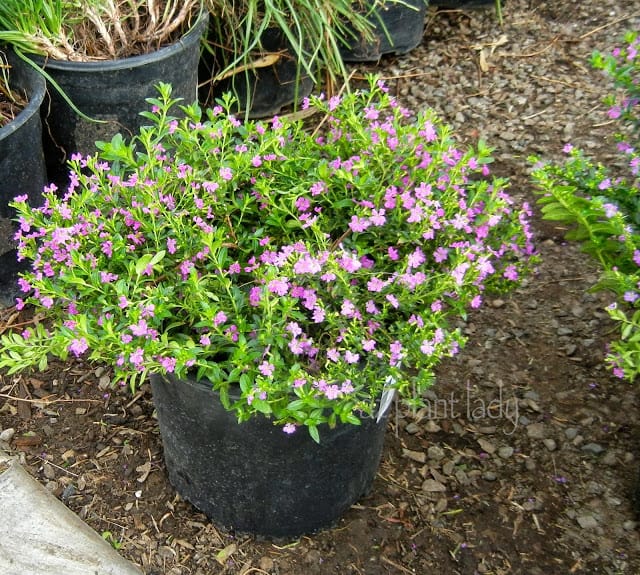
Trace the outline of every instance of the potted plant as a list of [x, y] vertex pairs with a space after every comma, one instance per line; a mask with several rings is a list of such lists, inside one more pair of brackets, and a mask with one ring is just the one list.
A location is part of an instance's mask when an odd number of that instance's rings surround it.
[[354, 33], [347, 43], [342, 46], [341, 51], [343, 60], [349, 62], [364, 62], [377, 61], [383, 56], [389, 54], [404, 54], [415, 48], [421, 43], [424, 33], [425, 16], [429, 0], [369, 0], [371, 1], [354, 3], [354, 9], [360, 9], [370, 22], [372, 27], [372, 33], [365, 35]]
[[0, 41], [6, 41], [23, 53], [36, 55], [35, 59], [50, 83], [50, 100], [45, 107], [45, 149], [50, 177], [60, 182], [66, 181], [66, 162], [72, 152], [88, 153], [94, 150], [94, 141], [111, 138], [119, 130], [131, 135], [137, 132], [142, 122], [139, 113], [146, 105], [145, 99], [154, 94], [154, 85], [161, 80], [172, 84], [177, 95], [191, 101], [196, 97], [200, 39], [206, 27], [206, 13], [198, 20], [201, 9], [201, 0], [170, 0], [159, 2], [148, 0], [132, 2], [105, 2], [101, 0], [5, 0], [0, 5]]
[[[247, 117], [268, 117], [280, 112], [283, 105], [297, 104], [319, 83], [333, 88], [347, 81], [348, 72], [343, 61], [342, 49], [356, 39], [373, 40], [374, 24], [368, 17], [368, 11], [356, 9], [353, 0], [266, 0], [244, 0], [240, 1], [218, 0], [205, 0], [211, 15], [207, 46], [209, 55], [205, 55], [201, 81], [201, 101], [213, 103], [217, 97], [228, 91], [235, 93], [239, 107]], [[388, 0], [394, 3], [402, 0]]]
[[465, 338], [452, 321], [481, 304], [486, 291], [511, 288], [527, 268], [532, 252], [526, 205], [520, 208], [506, 192], [506, 181], [489, 177], [490, 150], [481, 142], [477, 149], [461, 150], [431, 109], [412, 116], [372, 77], [367, 90], [306, 100], [303, 107], [320, 115], [310, 127], [289, 119], [241, 123], [230, 111], [232, 100], [204, 113], [197, 104], [181, 108], [186, 117], [178, 120], [168, 85], [162, 85], [139, 136], [127, 143], [118, 135], [98, 155], [73, 159], [73, 186], [63, 199], [47, 192], [45, 206], [35, 209], [18, 198], [20, 255], [34, 263], [20, 281], [24, 294], [17, 307], [32, 306], [40, 321], [25, 330], [3, 334], [0, 365], [13, 373], [31, 366], [45, 367], [49, 356], [76, 357], [113, 366], [113, 381], [137, 387], [150, 373], [169, 475], [179, 492], [222, 526], [269, 535], [298, 535], [331, 524], [371, 485], [381, 452], [386, 412], [394, 394], [415, 407], [433, 380], [433, 370], [442, 358], [457, 353]]
[[0, 51], [0, 305], [12, 305], [15, 294], [15, 284], [17, 277], [18, 265], [13, 237], [15, 230], [11, 221], [16, 213], [8, 204], [18, 194], [25, 194], [32, 205], [39, 205], [41, 192], [46, 180], [45, 167], [42, 146], [42, 132], [40, 118], [40, 108], [45, 95], [45, 80], [11, 51]]

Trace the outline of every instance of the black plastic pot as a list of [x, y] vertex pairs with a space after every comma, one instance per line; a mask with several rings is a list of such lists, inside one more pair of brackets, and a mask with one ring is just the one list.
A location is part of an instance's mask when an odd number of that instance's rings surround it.
[[164, 450], [164, 457], [170, 481], [181, 496], [207, 515], [218, 526], [238, 532], [274, 537], [297, 537], [334, 524], [345, 511], [370, 489], [380, 461], [387, 418], [378, 423], [373, 419], [364, 419], [361, 426], [341, 425], [332, 430], [325, 426], [320, 429], [320, 444], [315, 443], [303, 427], [289, 436], [265, 417], [256, 417], [239, 425], [234, 414], [224, 410], [216, 393], [205, 384], [152, 375], [151, 383]]
[[[427, 4], [426, 0], [406, 0], [406, 2], [386, 2], [372, 11], [369, 18], [375, 28], [374, 32], [375, 38], [372, 42], [361, 37], [352, 41], [349, 46], [341, 49], [343, 60], [347, 62], [369, 62], [379, 60], [383, 55], [392, 54], [404, 54], [415, 48], [421, 43], [424, 33], [424, 26]], [[366, 10], [367, 3], [364, 4]]]
[[157, 96], [156, 85], [160, 82], [172, 84], [174, 97], [183, 98], [186, 105], [197, 100], [198, 68], [201, 38], [207, 28], [208, 16], [206, 12], [185, 36], [177, 42], [152, 53], [109, 61], [78, 62], [47, 60], [44, 68], [80, 111], [91, 118], [104, 121], [100, 123], [85, 120], [71, 108], [56, 89], [49, 87], [50, 102], [44, 107], [45, 135], [45, 150], [49, 178], [58, 182], [66, 180], [66, 162], [73, 152], [87, 154], [95, 151], [95, 141], [109, 141], [118, 131], [127, 137], [136, 133], [148, 121], [138, 114], [149, 108], [145, 98]]
[[40, 110], [45, 94], [45, 82], [43, 77], [11, 52], [7, 52], [7, 59], [10, 66], [10, 81], [12, 89], [26, 93], [29, 103], [14, 120], [0, 129], [0, 306], [11, 305], [17, 292], [16, 285], [17, 273], [25, 266], [18, 263], [13, 236], [15, 228], [11, 221], [15, 216], [15, 210], [8, 205], [13, 198], [19, 195], [27, 195], [29, 204], [40, 205], [42, 198], [41, 193], [46, 182], [45, 163], [42, 146], [42, 129], [40, 117]]
[[[274, 64], [249, 69], [245, 71], [239, 71], [235, 74], [216, 83], [212, 82], [219, 67], [215, 59], [221, 60], [221, 50], [217, 55], [204, 53], [200, 68], [201, 80], [200, 100], [211, 105], [226, 92], [232, 92], [238, 101], [238, 111], [250, 118], [267, 118], [278, 114], [284, 108], [298, 103], [313, 91], [314, 84], [312, 80], [299, 65], [282, 31], [276, 28], [268, 28], [262, 36], [262, 49], [265, 54], [278, 54], [278, 59]], [[213, 47], [221, 42], [216, 39], [216, 30], [212, 26], [209, 32], [209, 42]]]
[[[496, 0], [429, 0], [429, 5], [435, 7], [445, 9], [461, 10], [481, 8], [485, 8], [496, 5]], [[503, 6], [506, 0], [500, 0]]]

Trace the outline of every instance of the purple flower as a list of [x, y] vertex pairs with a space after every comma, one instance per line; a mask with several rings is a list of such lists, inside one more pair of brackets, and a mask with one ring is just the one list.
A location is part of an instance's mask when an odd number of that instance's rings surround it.
[[510, 265], [505, 268], [504, 274], [503, 272], [504, 277], [510, 280], [515, 281], [518, 279], [519, 275], [517, 270], [515, 266], [514, 265]]
[[351, 352], [350, 350], [346, 350], [344, 355], [344, 359], [346, 363], [353, 364], [355, 364], [359, 362], [360, 358], [359, 354]]
[[284, 433], [288, 434], [292, 434], [295, 433], [296, 429], [296, 425], [292, 423], [288, 423], [284, 425], [282, 429]]
[[218, 311], [220, 312], [217, 312], [214, 318], [213, 323], [215, 327], [218, 327], [227, 321], [227, 315], [222, 311]]
[[256, 286], [251, 288], [249, 294], [249, 302], [251, 306], [256, 307], [260, 305], [261, 298], [262, 296], [262, 292], [261, 288]]
[[283, 296], [287, 294], [289, 287], [289, 283], [288, 278], [285, 277], [276, 279], [270, 281], [267, 286], [269, 291], [278, 295]]
[[72, 340], [67, 349], [77, 357], [81, 356], [89, 347], [86, 338], [82, 337], [83, 338], [76, 338]]
[[273, 376], [275, 369], [274, 365], [266, 361], [263, 361], [258, 367], [258, 369], [263, 376], [271, 378]]

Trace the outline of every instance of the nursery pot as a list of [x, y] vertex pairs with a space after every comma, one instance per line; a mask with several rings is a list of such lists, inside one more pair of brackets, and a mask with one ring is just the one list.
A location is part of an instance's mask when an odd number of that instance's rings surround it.
[[[314, 86], [313, 81], [299, 65], [291, 47], [279, 28], [267, 28], [261, 38], [263, 53], [277, 55], [276, 61], [270, 65], [251, 67], [245, 71], [240, 70], [229, 77], [214, 83], [216, 68], [216, 56], [205, 51], [201, 63], [201, 100], [211, 105], [226, 92], [232, 92], [238, 101], [239, 112], [245, 113], [249, 118], [267, 118], [278, 114], [284, 107], [297, 104], [310, 94]], [[209, 32], [209, 43], [214, 46], [220, 43], [216, 38], [216, 30], [212, 27]]]
[[0, 218], [12, 218], [16, 212], [7, 205], [15, 196], [26, 194], [30, 202], [37, 205], [41, 199], [41, 193], [46, 180], [42, 147], [42, 130], [40, 116], [40, 110], [45, 94], [45, 80], [39, 73], [20, 59], [12, 52], [7, 52], [7, 59], [10, 66], [10, 82], [12, 89], [21, 92], [26, 92], [28, 103], [15, 119], [0, 129]]
[[386, 416], [379, 423], [374, 419], [363, 419], [361, 426], [339, 425], [332, 429], [325, 425], [320, 427], [320, 443], [315, 443], [303, 426], [290, 436], [266, 417], [258, 416], [239, 424], [234, 413], [226, 411], [211, 386], [192, 380], [179, 380], [171, 376], [151, 375], [151, 382], [169, 479], [180, 495], [209, 517], [216, 525], [239, 532], [272, 537], [297, 537], [332, 525], [352, 504], [369, 491], [379, 465], [386, 426]]
[[207, 27], [208, 14], [204, 13], [190, 30], [177, 42], [151, 53], [114, 60], [85, 62], [46, 60], [44, 67], [46, 71], [79, 110], [88, 117], [102, 122], [92, 122], [77, 114], [53, 85], [48, 90], [50, 101], [43, 109], [45, 125], [45, 151], [49, 176], [53, 181], [65, 183], [67, 174], [66, 163], [72, 153], [79, 152], [84, 155], [95, 152], [95, 141], [109, 141], [118, 131], [126, 137], [134, 136], [148, 120], [140, 116], [140, 112], [150, 109], [146, 98], [158, 96], [156, 85], [161, 82], [170, 83], [173, 88], [172, 97], [184, 99], [184, 104], [191, 104], [197, 99], [198, 67], [201, 38]]
[[[404, 54], [418, 46], [422, 42], [427, 4], [426, 0], [406, 0], [406, 2], [385, 2], [375, 7], [369, 15], [369, 19], [374, 27], [374, 39], [370, 40], [360, 37], [351, 39], [350, 45], [341, 49], [343, 60], [347, 62], [364, 62], [377, 61], [385, 54]], [[363, 10], [370, 10], [371, 2], [364, 2]]]
[[42, 129], [40, 117], [40, 108], [45, 95], [45, 82], [42, 76], [13, 53], [9, 51], [6, 56], [10, 67], [10, 82], [12, 89], [26, 94], [28, 103], [15, 119], [0, 129], [0, 305], [11, 305], [16, 294], [16, 284], [17, 274], [24, 265], [18, 263], [13, 237], [15, 229], [11, 222], [15, 215], [15, 210], [8, 205], [13, 198], [19, 195], [26, 195], [30, 204], [38, 206], [41, 202], [41, 192], [46, 182], [45, 163], [42, 146]]

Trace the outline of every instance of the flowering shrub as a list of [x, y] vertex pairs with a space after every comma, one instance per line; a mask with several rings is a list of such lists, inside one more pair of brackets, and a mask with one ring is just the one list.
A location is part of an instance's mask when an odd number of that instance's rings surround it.
[[640, 197], [639, 188], [640, 154], [637, 149], [637, 130], [640, 118], [638, 114], [640, 69], [639, 41], [637, 32], [626, 35], [624, 47], [614, 49], [611, 55], [594, 54], [592, 61], [595, 67], [605, 70], [622, 92], [621, 96], [610, 95], [605, 98], [610, 119], [620, 119], [624, 128], [630, 128], [631, 142], [621, 135], [617, 136], [617, 150], [623, 171], [617, 166], [607, 166], [592, 161], [581, 151], [568, 144], [563, 148], [567, 158], [560, 164], [544, 164], [536, 157], [531, 160], [537, 163], [532, 175], [542, 194], [539, 200], [544, 218], [561, 222], [569, 227], [566, 237], [581, 243], [583, 250], [595, 258], [602, 270], [602, 275], [594, 289], [611, 291], [615, 300], [607, 308], [610, 317], [620, 324], [620, 338], [610, 344], [607, 362], [616, 376], [632, 381], [640, 371]]
[[358, 423], [361, 416], [373, 415], [386, 389], [394, 389], [409, 402], [418, 404], [440, 358], [455, 354], [465, 339], [447, 321], [481, 305], [486, 290], [512, 288], [526, 267], [532, 252], [526, 206], [520, 210], [505, 190], [505, 180], [488, 178], [489, 151], [482, 143], [477, 150], [461, 151], [431, 110], [412, 118], [372, 77], [369, 90], [332, 98], [314, 97], [304, 103], [323, 115], [313, 132], [293, 120], [239, 123], [230, 113], [230, 100], [203, 114], [197, 105], [183, 107], [185, 119], [171, 117], [170, 88], [164, 84], [146, 116], [152, 125], [127, 144], [118, 135], [96, 156], [72, 159], [71, 184], [60, 200], [49, 188], [44, 206], [35, 210], [19, 198], [13, 203], [19, 213], [19, 253], [33, 261], [33, 269], [19, 280], [26, 296], [17, 305], [32, 304], [48, 321], [4, 337], [0, 364], [16, 371], [28, 365], [46, 365], [47, 353], [63, 358], [71, 355], [112, 364], [116, 380], [135, 385], [150, 371], [209, 379], [227, 408], [235, 410], [240, 420], [262, 412], [290, 432], [304, 425], [317, 440], [319, 423]]

